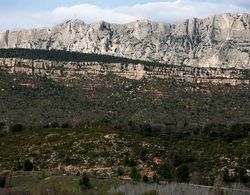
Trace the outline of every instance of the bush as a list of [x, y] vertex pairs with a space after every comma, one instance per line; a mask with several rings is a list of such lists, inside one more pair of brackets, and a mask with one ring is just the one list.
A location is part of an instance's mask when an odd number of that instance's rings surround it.
[[128, 129], [131, 130], [136, 130], [136, 125], [133, 121], [129, 121], [128, 124]]
[[235, 180], [239, 182], [247, 183], [248, 181], [247, 172], [246, 168], [242, 167], [237, 167], [235, 170]]
[[142, 149], [139, 154], [140, 158], [142, 161], [146, 161], [148, 158], [147, 157], [148, 151], [146, 149]]
[[163, 164], [158, 170], [158, 174], [165, 179], [170, 180], [172, 179], [171, 168], [169, 165], [170, 164]]
[[22, 170], [23, 166], [22, 166], [20, 161], [18, 161], [14, 164], [13, 169], [15, 171], [17, 171]]
[[227, 130], [224, 136], [224, 139], [229, 143], [235, 140], [246, 137], [248, 136], [248, 132], [250, 132], [250, 124], [233, 124], [228, 131]]
[[90, 189], [91, 187], [89, 178], [87, 174], [88, 173], [84, 173], [83, 172], [82, 177], [80, 181], [80, 185], [83, 190], [86, 189]]
[[159, 182], [158, 178], [156, 174], [154, 174], [152, 180], [153, 178], [153, 182]]
[[136, 166], [136, 161], [135, 163], [134, 159], [131, 158], [131, 159], [127, 156], [125, 156], [123, 160], [124, 167], [125, 166], [133, 167]]
[[149, 180], [147, 175], [144, 175], [142, 179], [143, 182], [147, 183]]
[[20, 132], [24, 130], [24, 126], [21, 124], [13, 124], [15, 125], [11, 125], [9, 129], [11, 132]]
[[172, 163], [174, 167], [177, 167], [185, 163], [193, 162], [194, 160], [193, 155], [191, 151], [187, 151], [186, 149], [180, 149], [178, 150], [174, 152], [173, 151], [172, 157], [173, 155], [172, 159]]
[[23, 170], [26, 171], [32, 171], [33, 169], [33, 163], [28, 159], [26, 159], [23, 164]]
[[221, 175], [223, 179], [224, 182], [234, 182], [235, 181], [235, 177], [230, 176], [229, 171], [226, 167], [222, 172]]
[[134, 167], [131, 168], [130, 177], [134, 180], [139, 180], [140, 178], [140, 176], [136, 168]]
[[0, 176], [0, 188], [4, 188], [6, 183], [6, 177], [2, 176]]
[[59, 123], [57, 122], [52, 122], [51, 124], [51, 128], [58, 128], [59, 127]]
[[177, 175], [177, 181], [180, 182], [189, 182], [190, 177], [189, 176], [189, 170], [187, 166], [185, 165], [181, 165], [181, 166], [177, 168], [176, 177]]
[[128, 156], [125, 156], [123, 160], [123, 164], [126, 166], [129, 166], [130, 160]]
[[120, 167], [118, 167], [117, 171], [117, 175], [120, 176], [124, 175], [124, 170]]
[[5, 124], [4, 122], [0, 122], [0, 130], [2, 130], [4, 128]]
[[71, 128], [71, 125], [70, 124], [66, 122], [65, 124], [64, 122], [61, 126], [61, 128]]
[[130, 159], [129, 166], [131, 167], [136, 166], [137, 163], [136, 163], [134, 159]]
[[142, 126], [141, 124], [140, 130], [143, 135], [147, 135], [146, 136], [151, 134], [152, 132], [152, 126], [150, 124], [146, 123], [145, 122]]
[[223, 136], [224, 132], [227, 130], [227, 126], [222, 124], [217, 124], [211, 123], [213, 124], [209, 124], [204, 127], [203, 132], [206, 135], [211, 139], [209, 140], [214, 140], [216, 138]]

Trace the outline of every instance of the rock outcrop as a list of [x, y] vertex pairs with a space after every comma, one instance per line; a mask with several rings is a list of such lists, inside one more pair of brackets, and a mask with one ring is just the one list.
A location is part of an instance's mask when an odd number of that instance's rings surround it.
[[141, 64], [110, 63], [92, 62], [63, 62], [44, 60], [36, 60], [16, 58], [0, 58], [0, 69], [8, 72], [11, 74], [26, 74], [36, 76], [47, 77], [56, 80], [78, 79], [90, 75], [113, 74], [130, 79], [139, 80], [145, 78], [149, 79], [152, 78], [171, 79], [195, 83], [229, 84], [233, 85], [244, 84], [249, 84], [248, 70], [232, 69], [208, 68], [203, 68], [183, 66], [152, 66]]
[[53, 49], [75, 51], [86, 53], [106, 54], [136, 59], [157, 61], [166, 63], [172, 65], [186, 65], [196, 67], [206, 67], [250, 69], [250, 14], [223, 14], [216, 15], [203, 19], [192, 18], [176, 25], [172, 25], [148, 21], [137, 21], [122, 25], [118, 24], [110, 24], [105, 22], [101, 22], [93, 24], [86, 24], [79, 20], [68, 21], [50, 28], [35, 29], [27, 30], [5, 30], [0, 32], [0, 48], [20, 48], [43, 49]]

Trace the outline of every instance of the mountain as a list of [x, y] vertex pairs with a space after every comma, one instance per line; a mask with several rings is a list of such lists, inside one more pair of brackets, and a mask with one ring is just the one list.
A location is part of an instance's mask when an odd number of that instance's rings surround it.
[[46, 28], [25, 30], [5, 30], [0, 32], [0, 48], [15, 48], [44, 49], [49, 50], [53, 49], [60, 50], [75, 51], [85, 53], [92, 53], [110, 55], [144, 60], [161, 62], [172, 65], [185, 65], [199, 67], [212, 67], [246, 69], [250, 69], [250, 14], [229, 14], [224, 14], [216, 15], [203, 19], [192, 18], [175, 25], [154, 22], [146, 20], [132, 22], [124, 25], [118, 24], [111, 24], [103, 21], [95, 24], [87, 24], [79, 20], [70, 20], [50, 28]]

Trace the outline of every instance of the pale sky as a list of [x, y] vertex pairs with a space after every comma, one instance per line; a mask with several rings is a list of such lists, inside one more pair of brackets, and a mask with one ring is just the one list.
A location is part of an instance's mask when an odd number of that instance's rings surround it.
[[250, 0], [203, 0], [205, 1], [197, 0], [125, 0], [79, 0], [0, 0], [0, 29], [27, 28], [51, 26], [69, 19], [80, 19], [87, 23], [97, 22], [102, 20], [113, 23], [125, 23], [140, 19], [146, 19], [168, 23], [175, 23], [191, 17], [203, 18], [215, 14], [232, 12], [233, 13], [250, 13]]

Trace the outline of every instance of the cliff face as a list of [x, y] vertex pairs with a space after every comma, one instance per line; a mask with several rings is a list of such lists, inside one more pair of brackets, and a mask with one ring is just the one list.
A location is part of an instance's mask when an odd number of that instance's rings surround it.
[[112, 55], [137, 59], [148, 60], [154, 60], [173, 65], [185, 65], [199, 67], [212, 67], [250, 69], [250, 14], [221, 14], [202, 19], [193, 18], [176, 25], [172, 25], [147, 21], [137, 21], [123, 25], [111, 24], [105, 22], [101, 22], [94, 24], [86, 24], [79, 20], [69, 21], [50, 28], [23, 30], [6, 30], [0, 32], [0, 48], [21, 48], [44, 49], [53, 49]]
[[90, 74], [94, 75], [103, 74], [105, 75], [110, 73], [130, 79], [139, 80], [145, 78], [153, 78], [172, 79], [196, 83], [203, 83], [226, 84], [236, 85], [241, 84], [249, 84], [248, 71], [244, 70], [234, 69], [225, 69], [205, 68], [173, 66], [165, 66], [159, 67], [140, 64], [129, 64], [115, 63], [109, 64], [97, 62], [62, 62], [43, 60], [35, 60], [15, 58], [0, 58], [0, 69], [8, 72], [12, 74], [16, 73], [20, 73], [37, 76], [47, 77], [55, 80], [74, 79], [78, 79], [82, 77], [88, 76]]

